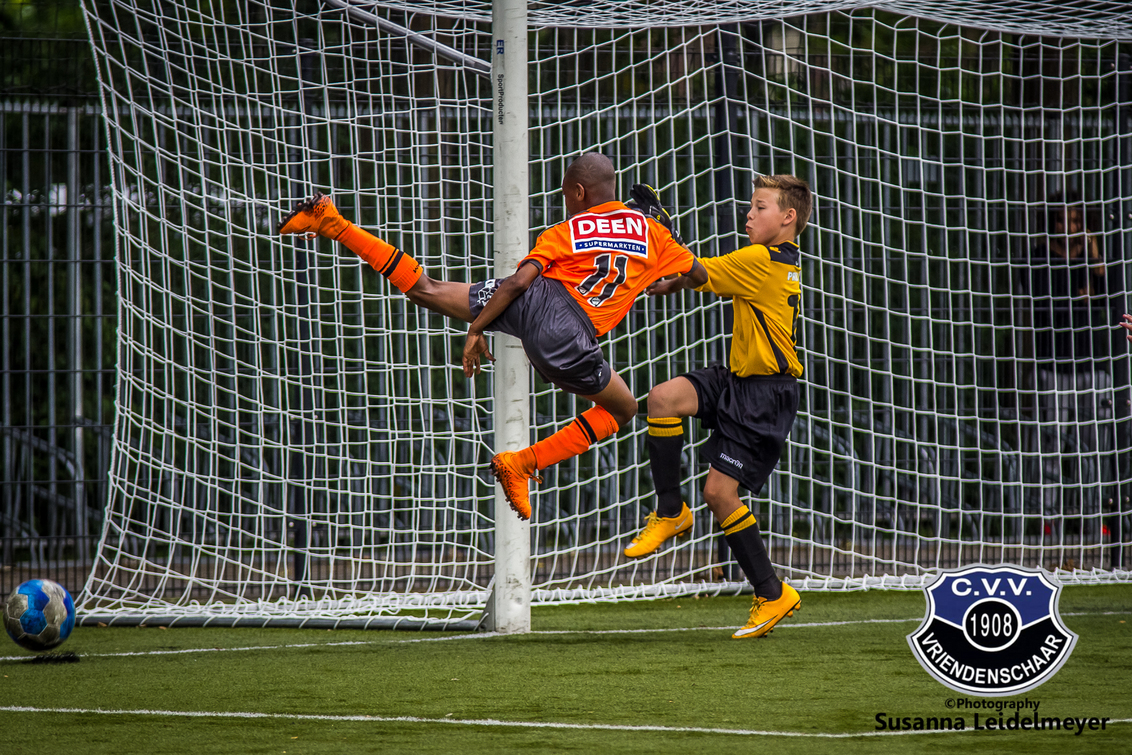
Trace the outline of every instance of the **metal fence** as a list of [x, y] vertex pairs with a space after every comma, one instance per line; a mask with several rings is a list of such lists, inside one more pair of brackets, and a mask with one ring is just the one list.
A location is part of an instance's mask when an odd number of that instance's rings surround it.
[[104, 125], [98, 108], [85, 104], [66, 106], [30, 101], [0, 103], [0, 171], [5, 181], [0, 221], [0, 593], [5, 594], [26, 578], [55, 578], [73, 591], [82, 588], [99, 532], [106, 496], [114, 410], [116, 295], [112, 208]]

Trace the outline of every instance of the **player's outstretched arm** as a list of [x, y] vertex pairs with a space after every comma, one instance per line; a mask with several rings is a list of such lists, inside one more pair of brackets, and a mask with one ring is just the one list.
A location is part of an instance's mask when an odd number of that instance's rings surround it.
[[494, 358], [488, 350], [487, 341], [482, 331], [492, 322], [516, 299], [528, 289], [541, 272], [539, 266], [533, 263], [522, 264], [514, 274], [502, 281], [480, 313], [470, 325], [464, 348], [462, 361], [465, 375], [471, 377], [481, 372], [480, 357], [485, 356], [490, 361], [495, 362]]
[[682, 290], [699, 287], [707, 283], [709, 277], [707, 271], [698, 260], [694, 260], [692, 268], [688, 273], [678, 276], [657, 281], [645, 289], [647, 295], [654, 296], [660, 296], [678, 292]]

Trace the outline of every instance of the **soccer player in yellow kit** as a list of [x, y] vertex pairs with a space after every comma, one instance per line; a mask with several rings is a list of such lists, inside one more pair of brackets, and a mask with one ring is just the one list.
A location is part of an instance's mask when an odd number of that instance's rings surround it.
[[483, 331], [502, 331], [520, 339], [530, 362], [547, 381], [596, 404], [557, 432], [520, 451], [505, 451], [495, 454], [490, 465], [512, 507], [522, 519], [530, 519], [529, 480], [540, 481], [537, 471], [582, 453], [593, 444], [613, 434], [633, 419], [638, 409], [638, 400], [605, 358], [597, 339], [619, 324], [645, 287], [663, 277], [682, 274], [702, 283], [708, 277], [691, 252], [674, 239], [667, 223], [650, 213], [616, 201], [616, 170], [607, 156], [588, 152], [569, 164], [561, 183], [568, 219], [544, 231], [512, 276], [472, 284], [431, 279], [412, 256], [342, 218], [328, 196], [318, 194], [302, 203], [279, 223], [278, 233], [318, 235], [338, 241], [366, 261], [417, 305], [470, 324], [463, 354], [464, 373], [469, 377], [479, 373], [481, 356], [493, 361]]
[[797, 413], [803, 368], [795, 346], [801, 303], [800, 250], [795, 240], [807, 224], [812, 208], [812, 194], [806, 183], [793, 175], [756, 177], [746, 224], [750, 245], [724, 256], [700, 259], [710, 278], [702, 285], [686, 276], [659, 281], [645, 290], [655, 296], [690, 288], [733, 299], [734, 319], [729, 369], [719, 365], [691, 372], [653, 387], [648, 397], [648, 414], [650, 463], [658, 498], [658, 507], [624, 553], [635, 558], [652, 553], [665, 541], [692, 528], [692, 515], [680, 494], [680, 462], [683, 439], [682, 418], [693, 416], [713, 432], [702, 450], [710, 464], [702, 496], [722, 528], [731, 551], [754, 588], [755, 597], [747, 624], [734, 633], [735, 638], [767, 636], [779, 621], [800, 608], [799, 592], [777, 578], [753, 513], [740, 501], [739, 485], [758, 494], [777, 463]]

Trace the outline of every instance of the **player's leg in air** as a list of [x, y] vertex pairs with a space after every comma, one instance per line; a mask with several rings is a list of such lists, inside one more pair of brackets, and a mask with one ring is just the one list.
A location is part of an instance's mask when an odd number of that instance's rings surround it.
[[681, 463], [683, 447], [683, 418], [696, 415], [698, 408], [698, 395], [688, 378], [678, 377], [655, 386], [650, 392], [647, 400], [648, 416], [648, 444], [650, 464], [657, 500], [657, 509], [649, 514], [645, 526], [624, 551], [625, 556], [633, 558], [642, 557], [656, 551], [668, 538], [685, 536], [692, 529], [693, 517], [688, 505], [683, 501], [680, 486], [682, 474]]
[[541, 481], [538, 471], [581, 454], [597, 442], [616, 433], [622, 427], [629, 423], [637, 412], [638, 402], [620, 376], [612, 372], [608, 385], [597, 394], [581, 396], [596, 405], [578, 415], [575, 420], [553, 434], [520, 451], [506, 451], [496, 454], [492, 459], [491, 468], [501, 485], [509, 503], [524, 520], [530, 517], [529, 480]]
[[[516, 452], [503, 452], [492, 458], [491, 469], [500, 482], [509, 503], [522, 519], [530, 519], [529, 480], [541, 481], [537, 471], [584, 452], [591, 445], [611, 435], [634, 418], [638, 402], [622, 379], [608, 366], [594, 336], [591, 322], [572, 322], [561, 308], [570, 306], [559, 288], [541, 287], [538, 295], [527, 297], [519, 307], [511, 307], [495, 321], [496, 329], [521, 338], [528, 358], [550, 382], [596, 404], [561, 430], [529, 447]], [[440, 281], [427, 277], [415, 259], [343, 218], [328, 197], [318, 193], [298, 205], [279, 225], [278, 233], [325, 237], [340, 242], [372, 266], [417, 305], [466, 322], [473, 322], [499, 282], [494, 280], [476, 284]], [[562, 365], [583, 365], [581, 378], [573, 375], [574, 367], [560, 369]]]
[[318, 193], [298, 204], [278, 225], [279, 234], [301, 234], [309, 237], [320, 236], [338, 241], [367, 262], [416, 304], [449, 317], [469, 322], [473, 319], [469, 304], [470, 284], [435, 280], [424, 274], [422, 267], [413, 257], [352, 223], [340, 214], [329, 196]]

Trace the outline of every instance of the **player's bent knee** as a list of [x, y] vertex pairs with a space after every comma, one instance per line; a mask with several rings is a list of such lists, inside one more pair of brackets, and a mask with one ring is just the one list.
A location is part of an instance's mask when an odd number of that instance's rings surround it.
[[710, 473], [703, 490], [703, 499], [710, 509], [716, 514], [729, 513], [734, 510], [741, 500], [738, 494], [738, 483], [728, 478], [721, 479]]
[[698, 398], [694, 388], [686, 378], [675, 378], [653, 387], [650, 391], [647, 398], [647, 409], [650, 417], [677, 417], [690, 416], [696, 413]]
[[624, 428], [630, 424], [640, 411], [640, 405], [636, 397], [626, 391], [626, 394], [611, 413], [618, 424], [619, 428]]
[[422, 305], [427, 302], [431, 294], [432, 280], [427, 275], [422, 275], [418, 280], [405, 294], [409, 300], [417, 304]]
[[631, 409], [627, 407], [609, 412], [617, 423], [619, 429], [626, 427], [633, 420], [637, 413], [637, 406], [635, 402]]
[[711, 510], [715, 511], [723, 506], [727, 498], [718, 491], [709, 486], [705, 486], [703, 493], [704, 502], [708, 505]]
[[655, 386], [649, 393], [647, 397], [647, 405], [649, 416], [671, 416], [670, 411], [672, 405], [671, 394], [672, 392], [668, 382]]

